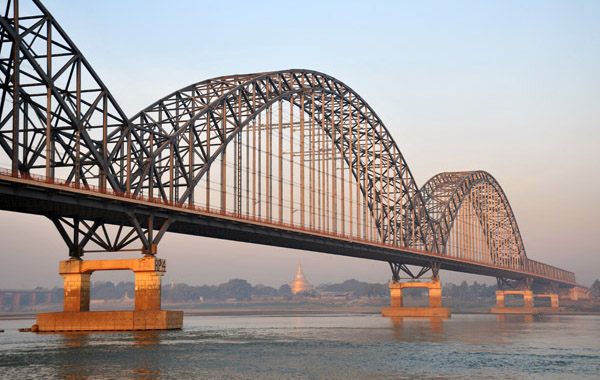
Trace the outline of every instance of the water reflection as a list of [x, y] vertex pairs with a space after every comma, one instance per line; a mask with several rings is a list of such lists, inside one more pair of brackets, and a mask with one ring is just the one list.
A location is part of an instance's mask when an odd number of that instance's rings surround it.
[[[132, 333], [134, 338], [133, 345], [137, 349], [136, 356], [146, 357], [144, 351], [148, 351], [151, 352], [156, 350], [156, 346], [160, 343], [160, 339], [161, 331], [137, 331]], [[138, 362], [136, 361], [132, 379], [141, 380], [154, 380], [159, 378], [161, 373], [156, 367], [146, 361]]]
[[141, 347], [151, 345], [155, 345], [159, 344], [160, 331], [153, 330], [149, 331], [137, 331], [133, 332], [134, 344], [135, 347]]
[[66, 380], [83, 380], [88, 379], [88, 376], [86, 375], [74, 373], [69, 373], [61, 376], [60, 378]]
[[59, 378], [67, 380], [83, 380], [88, 378], [84, 365], [80, 364], [79, 360], [68, 354], [70, 352], [79, 351], [82, 347], [86, 347], [89, 343], [89, 334], [73, 332], [74, 333], [63, 333], [57, 334], [59, 337], [59, 344], [68, 355], [61, 355], [61, 364], [57, 367], [58, 377]]
[[83, 333], [60, 333], [58, 342], [64, 354], [60, 356], [60, 364], [56, 369], [56, 377], [65, 380], [106, 379], [114, 378], [98, 372], [98, 368], [91, 363], [99, 357], [88, 357], [87, 353], [95, 347], [101, 347], [110, 346], [114, 348], [132, 346], [131, 350], [122, 357], [125, 367], [129, 361], [130, 369], [123, 368], [118, 378], [141, 380], [155, 380], [160, 378], [161, 372], [153, 362], [148, 360], [157, 349], [156, 345], [160, 344], [161, 331], [137, 331], [119, 333], [105, 332]]
[[62, 345], [65, 347], [79, 347], [86, 346], [89, 340], [88, 338], [89, 334], [85, 333], [60, 333], [62, 341]]
[[397, 341], [428, 341], [439, 342], [442, 340], [443, 328], [443, 320], [448, 319], [447, 317], [389, 317], [394, 335], [397, 339]]
[[501, 322], [506, 323], [504, 322], [530, 323], [534, 322], [534, 316], [530, 314], [497, 314], [497, 318], [498, 322]]
[[133, 379], [140, 380], [152, 380], [159, 379], [160, 377], [160, 371], [156, 370], [153, 370], [145, 368], [136, 368], [133, 370], [134, 374]]

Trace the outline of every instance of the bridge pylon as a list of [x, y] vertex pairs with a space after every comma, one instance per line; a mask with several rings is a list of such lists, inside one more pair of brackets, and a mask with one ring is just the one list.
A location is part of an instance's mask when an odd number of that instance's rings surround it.
[[[381, 316], [388, 317], [449, 317], [451, 313], [449, 308], [442, 307], [442, 285], [439, 279], [439, 263], [432, 262], [427, 266], [423, 266], [415, 275], [405, 264], [390, 262], [390, 266], [392, 270], [392, 280], [389, 284], [390, 294], [390, 307], [383, 308]], [[405, 307], [403, 301], [403, 289], [408, 288], [427, 288], [429, 295], [429, 307]], [[421, 278], [431, 270], [431, 281], [413, 281]], [[400, 276], [401, 271], [408, 275], [411, 281], [402, 282]]]

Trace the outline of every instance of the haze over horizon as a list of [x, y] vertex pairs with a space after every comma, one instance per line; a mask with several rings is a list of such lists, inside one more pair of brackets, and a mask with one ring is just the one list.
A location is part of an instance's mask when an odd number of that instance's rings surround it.
[[[600, 222], [600, 106], [600, 3], [592, 1], [470, 2], [382, 2], [366, 8], [361, 2], [303, 3], [302, 7], [276, 2], [239, 3], [183, 1], [168, 5], [163, 2], [79, 2], [71, 0], [43, 2], [75, 43], [129, 116], [165, 95], [191, 83], [223, 75], [295, 68], [317, 69], [344, 82], [361, 95], [381, 117], [402, 152], [419, 186], [441, 171], [486, 170], [497, 179], [511, 203], [529, 258], [575, 272], [578, 283], [589, 285], [600, 276], [600, 257], [596, 243]], [[314, 284], [339, 282], [347, 279], [383, 283], [391, 277], [388, 264], [381, 262], [168, 233], [159, 246], [159, 256], [167, 259], [166, 281], [185, 282], [192, 285], [217, 284], [236, 277], [275, 287], [292, 281], [299, 260], [309, 281]], [[0, 233], [3, 249], [0, 288], [26, 288], [61, 285], [57, 261], [67, 259], [67, 249], [50, 221], [42, 217], [0, 211]], [[441, 281], [458, 283], [464, 279], [493, 283], [496, 279], [442, 271]], [[91, 280], [134, 280], [131, 273], [95, 273]], [[138, 255], [89, 254], [85, 258], [134, 257]], [[227, 12], [228, 17], [209, 17]]]

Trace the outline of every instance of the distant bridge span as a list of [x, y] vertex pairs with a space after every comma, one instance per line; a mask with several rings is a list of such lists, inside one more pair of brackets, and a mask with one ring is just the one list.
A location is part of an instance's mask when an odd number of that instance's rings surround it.
[[159, 242], [167, 231], [388, 261], [396, 274], [407, 265], [417, 265], [437, 272], [440, 268], [558, 287], [576, 287], [574, 273], [529, 259], [506, 194], [492, 176], [482, 171], [437, 174], [419, 189], [398, 147], [381, 120], [361, 96], [339, 80], [319, 72], [298, 69], [256, 74], [226, 76], [199, 82], [166, 96], [129, 119], [73, 42], [38, 0], [17, 2], [9, 0], [0, 16], [0, 165], [6, 166], [0, 173], [0, 209], [42, 215], [50, 218], [67, 244], [70, 257], [80, 257], [87, 252], [139, 251], [156, 255]]

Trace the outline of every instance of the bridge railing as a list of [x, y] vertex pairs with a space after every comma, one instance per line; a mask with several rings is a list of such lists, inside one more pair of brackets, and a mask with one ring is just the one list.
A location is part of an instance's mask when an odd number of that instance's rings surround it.
[[[240, 219], [286, 227], [332, 237], [348, 239], [358, 242], [382, 244], [381, 242], [328, 231], [324, 231], [314, 228], [304, 226], [304, 227], [283, 222], [277, 222], [269, 219], [246, 215], [238, 213], [228, 212], [223, 210], [200, 206], [194, 204], [175, 202], [149, 196], [143, 193], [137, 194], [126, 192], [120, 192], [104, 187], [83, 184], [40, 175], [24, 173], [10, 169], [0, 167], [0, 175], [30, 180], [43, 183], [69, 187], [75, 189], [86, 190], [120, 197], [177, 207], [224, 216], [233, 217]], [[530, 259], [526, 259], [524, 269], [529, 272], [563, 281], [575, 283], [575, 277], [574, 273]], [[392, 245], [389, 243], [383, 243], [387, 245]]]
[[573, 272], [568, 271], [549, 265], [534, 260], [528, 259], [525, 261], [527, 271], [544, 276], [554, 278], [559, 280], [571, 282], [575, 283], [575, 276]]
[[262, 223], [280, 227], [289, 228], [305, 232], [313, 233], [334, 238], [340, 238], [363, 243], [392, 245], [391, 243], [354, 236], [320, 229], [316, 228], [278, 221], [262, 217], [251, 216], [241, 213], [228, 211], [221, 209], [194, 204], [189, 202], [183, 203], [150, 196], [142, 191], [137, 194], [126, 192], [118, 191], [105, 187], [74, 182], [52, 177], [15, 171], [4, 167], [0, 167], [0, 175], [23, 179], [41, 183], [66, 187], [74, 189], [83, 190], [136, 200], [174, 207], [184, 208], [190, 210], [254, 222]]

